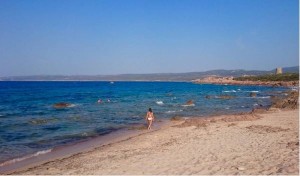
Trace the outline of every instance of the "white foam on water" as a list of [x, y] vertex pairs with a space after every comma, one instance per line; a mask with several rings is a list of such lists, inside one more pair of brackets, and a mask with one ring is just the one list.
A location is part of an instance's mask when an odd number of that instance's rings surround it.
[[265, 96], [263, 97], [255, 97], [253, 98], [258, 98], [263, 99], [272, 98], [269, 96]]
[[179, 111], [172, 111], [170, 110], [165, 112], [168, 113], [173, 113], [180, 112], [184, 111], [180, 109]]
[[261, 91], [244, 91], [246, 92], [250, 92], [257, 93]]
[[0, 167], [11, 164], [25, 160], [33, 157], [38, 157], [36, 156], [42, 155], [48, 153], [52, 151], [52, 149], [48, 149], [48, 150], [39, 151], [31, 155], [28, 155], [20, 158], [16, 158], [11, 160], [6, 161], [2, 163], [0, 163]]
[[182, 105], [180, 106], [187, 107], [195, 106], [195, 104], [190, 104], [188, 105]]
[[271, 96], [264, 96], [262, 97], [237, 97], [240, 98], [253, 99], [264, 99], [271, 98]]
[[67, 106], [67, 107], [71, 108], [69, 107], [74, 107], [79, 105], [77, 104], [71, 104]]
[[156, 104], [161, 105], [165, 104], [162, 102], [164, 101], [156, 101]]
[[177, 111], [168, 111], [165, 113], [175, 113]]
[[228, 91], [221, 91], [224, 92], [228, 92], [226, 93], [233, 92], [237, 92], [235, 90], [232, 90]]

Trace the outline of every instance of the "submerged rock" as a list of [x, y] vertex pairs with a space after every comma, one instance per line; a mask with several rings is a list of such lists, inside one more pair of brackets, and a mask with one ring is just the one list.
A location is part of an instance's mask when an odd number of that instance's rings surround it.
[[186, 103], [186, 105], [193, 105], [193, 103], [194, 105], [193, 100], [188, 100]]
[[222, 96], [218, 96], [217, 98], [222, 99], [233, 99], [234, 97], [235, 96], [227, 95], [220, 95]]
[[250, 97], [256, 97], [258, 95], [254, 92], [251, 92], [250, 95]]
[[69, 107], [72, 105], [70, 103], [60, 102], [61, 103], [57, 103], [52, 106], [55, 108], [64, 108]]
[[205, 98], [207, 99], [211, 99], [212, 97], [210, 95], [206, 95]]

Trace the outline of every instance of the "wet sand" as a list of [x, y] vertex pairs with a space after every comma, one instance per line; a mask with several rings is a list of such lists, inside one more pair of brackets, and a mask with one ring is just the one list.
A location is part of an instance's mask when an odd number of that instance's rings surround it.
[[299, 175], [299, 110], [284, 110], [274, 109], [271, 111], [259, 114], [227, 115], [207, 118], [199, 120], [173, 121], [171, 126], [154, 131], [154, 130], [128, 139], [113, 143], [69, 156], [64, 158], [61, 158], [11, 173], [12, 174], [110, 174], [139, 174], [153, 174], [157, 175], [164, 174], [253, 174], [288, 174]]

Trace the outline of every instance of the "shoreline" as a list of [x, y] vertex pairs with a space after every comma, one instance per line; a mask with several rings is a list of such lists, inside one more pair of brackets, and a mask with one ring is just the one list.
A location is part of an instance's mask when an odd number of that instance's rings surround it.
[[238, 85], [255, 86], [263, 86], [282, 87], [299, 87], [299, 81], [240, 81], [232, 79], [235, 77], [217, 77], [211, 76], [209, 77], [208, 77], [200, 79], [192, 80], [193, 83], [198, 84], [205, 84], [224, 85]]
[[124, 141], [134, 137], [165, 128], [173, 124], [168, 122], [170, 120], [159, 120], [156, 124], [151, 131], [143, 130], [143, 128], [147, 129], [146, 128], [145, 124], [141, 124], [127, 127], [123, 129], [117, 130], [105, 135], [101, 135], [96, 137], [93, 137], [75, 142], [63, 145], [57, 146], [53, 148], [41, 151], [38, 151], [32, 154], [26, 155], [16, 158], [11, 159], [0, 163], [0, 174], [8, 174], [12, 172], [16, 172], [22, 170], [55, 160], [57, 160], [73, 156], [81, 153], [90, 151], [100, 147], [106, 147], [104, 146]]
[[[92, 147], [97, 146], [102, 146], [112, 142], [116, 139], [124, 140], [129, 137], [143, 133], [139, 127], [132, 127], [128, 126], [122, 130], [118, 130], [108, 134], [97, 136], [99, 137], [92, 137], [78, 141], [62, 145], [56, 146], [52, 148], [48, 148], [43, 150], [37, 151], [34, 153], [24, 155], [4, 161], [0, 162], [0, 173], [11, 171], [21, 168], [27, 167], [45, 162], [49, 160], [53, 160], [59, 158], [66, 157], [83, 151], [92, 149]], [[214, 114], [202, 116], [198, 115], [189, 117], [186, 118], [190, 118], [197, 117], [203, 119], [207, 118], [211, 118], [217, 115], [234, 115], [242, 112], [231, 113], [219, 112]], [[169, 124], [169, 119], [163, 119], [162, 121], [168, 125], [173, 124], [170, 122]], [[251, 113], [244, 110], [242, 113]], [[129, 128], [132, 128], [132, 130], [125, 130]], [[175, 114], [173, 117], [178, 118]], [[141, 125], [140, 123], [136, 125]]]
[[[156, 144], [159, 145], [163, 143], [162, 147], [169, 146], [176, 147], [174, 140], [170, 139], [174, 135], [168, 136], [164, 136], [165, 131], [171, 131], [177, 134], [178, 130], [181, 131], [191, 130], [191, 128], [201, 129], [202, 132], [216, 125], [223, 126], [225, 125], [228, 128], [234, 128], [245, 122], [251, 123], [259, 121], [266, 118], [263, 116], [276, 116], [281, 113], [289, 113], [298, 116], [296, 120], [300, 120], [298, 114], [300, 110], [290, 110], [270, 109], [272, 110], [258, 113], [257, 112], [253, 113], [252, 112], [233, 115], [226, 115], [214, 116], [196, 119], [191, 117], [187, 120], [178, 120], [167, 122], [166, 125], [158, 129], [149, 131], [143, 130], [135, 131], [140, 133], [136, 135], [127, 137], [124, 139], [112, 141], [104, 145], [93, 146], [95, 148], [86, 149], [68, 156], [57, 158], [33, 165], [13, 170], [9, 172], [3, 172], [6, 174], [88, 174], [85, 172], [79, 171], [80, 169], [66, 167], [65, 170], [59, 171], [54, 168], [62, 164], [71, 165], [74, 161], [81, 160], [77, 162], [82, 164], [88, 162], [81, 158], [87, 155], [89, 159], [98, 158], [98, 154], [96, 155], [93, 153], [100, 153], [100, 155], [106, 156], [105, 150], [111, 151], [111, 150], [120, 154], [114, 157], [119, 157], [124, 154], [118, 152], [118, 148], [128, 146], [127, 152], [131, 152], [135, 155], [141, 153], [142, 149], [140, 148], [147, 148], [148, 142], [143, 139], [152, 136], [157, 136], [159, 143]], [[156, 172], [153, 170], [150, 172], [122, 172], [114, 172], [112, 170], [106, 172], [101, 172], [101, 174], [165, 174], [170, 172]], [[112, 163], [119, 162], [117, 160], [106, 158], [106, 162]], [[99, 174], [99, 170], [95, 169], [87, 173], [89, 174]], [[142, 143], [136, 150], [136, 146], [129, 146], [133, 143]], [[162, 134], [165, 138], [163, 140], [159, 139]], [[180, 172], [174, 172], [170, 174], [177, 174]], [[165, 140], [170, 142], [164, 143]], [[222, 130], [219, 126], [219, 131]], [[299, 167], [297, 172], [299, 174]], [[144, 158], [138, 158], [142, 160]], [[298, 135], [297, 137], [299, 142]]]

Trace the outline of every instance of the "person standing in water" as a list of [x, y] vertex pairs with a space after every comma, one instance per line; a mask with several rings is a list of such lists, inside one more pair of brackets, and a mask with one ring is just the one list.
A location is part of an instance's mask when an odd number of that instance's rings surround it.
[[151, 108], [150, 107], [146, 115], [146, 119], [148, 124], [148, 130], [152, 129], [151, 128], [151, 126], [155, 118], [154, 114], [153, 113]]

